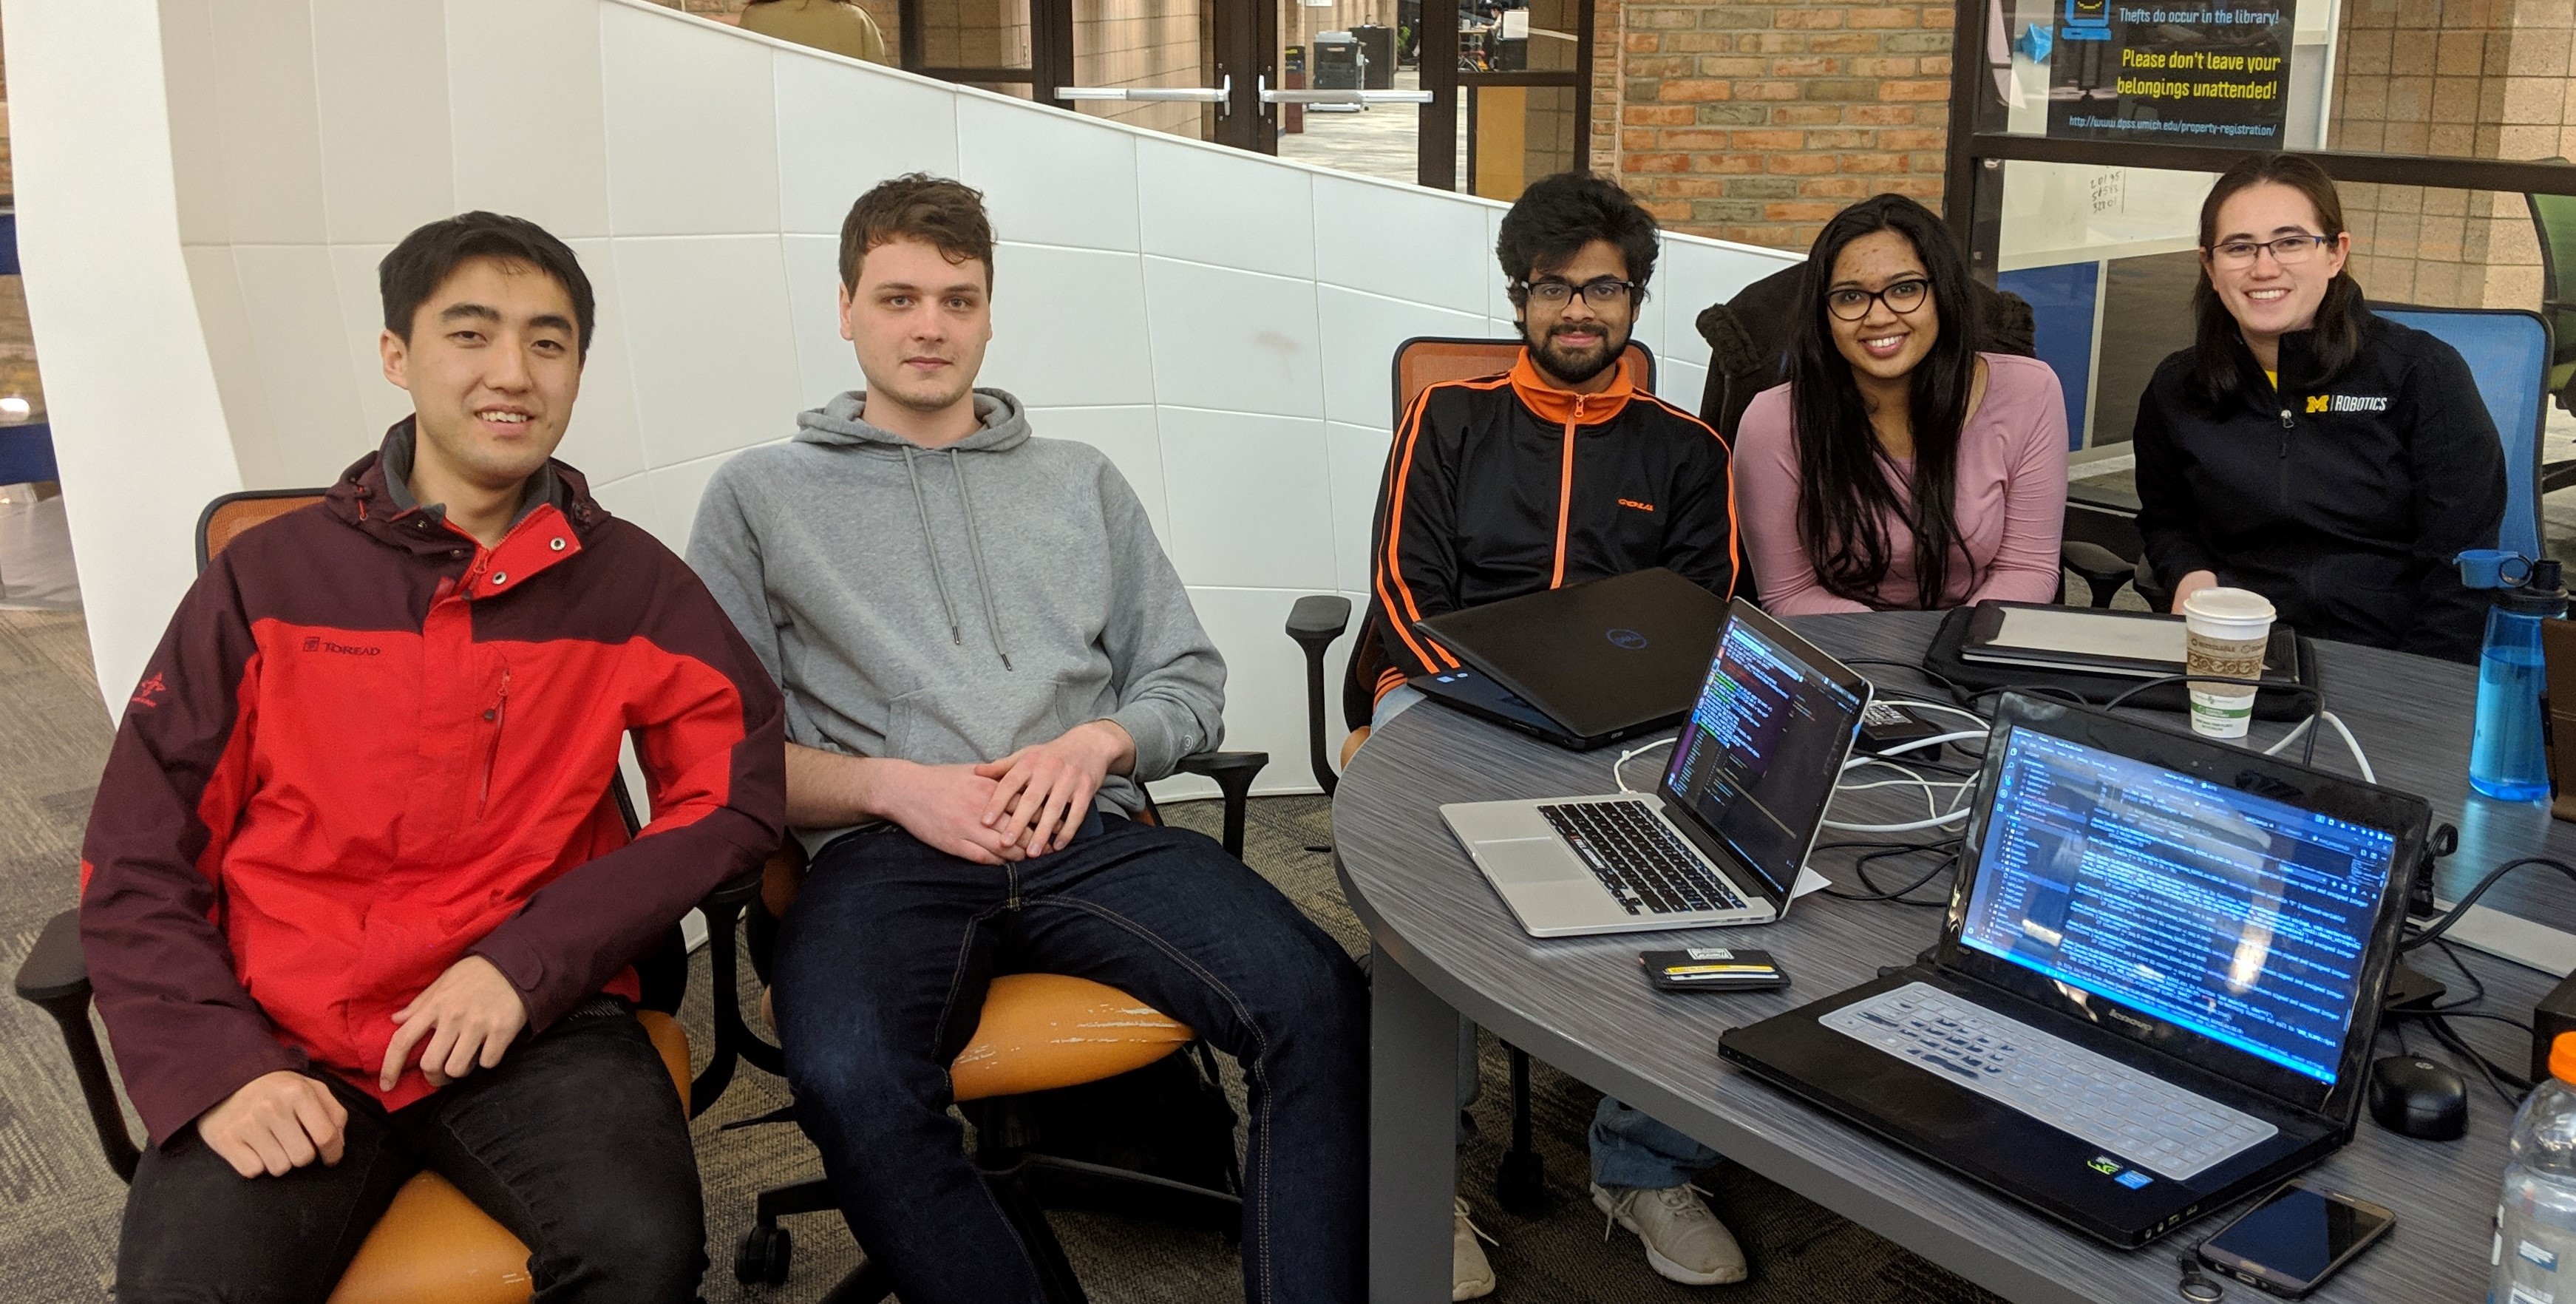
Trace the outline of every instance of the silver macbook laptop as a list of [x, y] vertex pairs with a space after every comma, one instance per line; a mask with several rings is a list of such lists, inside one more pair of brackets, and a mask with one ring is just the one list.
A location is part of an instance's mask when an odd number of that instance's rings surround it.
[[1702, 687], [1655, 793], [1443, 805], [1442, 817], [1529, 934], [1559, 936], [1768, 923], [1786, 914], [1801, 867], [1812, 848], [1871, 696], [1869, 681], [1739, 599], [1731, 606]]

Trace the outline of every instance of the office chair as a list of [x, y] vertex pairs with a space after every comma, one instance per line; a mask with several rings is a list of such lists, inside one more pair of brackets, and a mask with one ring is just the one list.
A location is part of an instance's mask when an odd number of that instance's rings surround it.
[[[1031, 1254], [1049, 1301], [1078, 1304], [1085, 1295], [1043, 1213], [1047, 1207], [1111, 1208], [1145, 1213], [1231, 1235], [1239, 1228], [1241, 1177], [1234, 1156], [1235, 1116], [1222, 1095], [1213, 1054], [1190, 1029], [1115, 987], [1061, 974], [1021, 973], [996, 976], [984, 999], [976, 1033], [950, 1064], [953, 1097], [975, 1127], [974, 1159], [1001, 1209]], [[1194, 1181], [1048, 1153], [1044, 1122], [1049, 1094], [1121, 1087], [1112, 1080], [1155, 1071], [1185, 1047], [1196, 1048], [1196, 1069], [1172, 1062], [1188, 1080], [1180, 1116], [1167, 1120], [1214, 1162], [1198, 1164]], [[753, 1224], [737, 1242], [733, 1273], [745, 1285], [783, 1285], [791, 1267], [793, 1241], [781, 1217], [838, 1209], [827, 1182], [819, 1178], [758, 1192]], [[778, 920], [793, 899], [809, 866], [793, 839], [764, 865], [762, 888], [748, 921], [748, 953], [764, 984], [768, 980]], [[1178, 768], [1217, 781], [1224, 800], [1223, 846], [1240, 859], [1250, 784], [1269, 759], [1261, 752], [1207, 752], [1184, 757]], [[827, 1304], [873, 1304], [893, 1291], [887, 1272], [871, 1257], [824, 1295]], [[785, 1075], [780, 1048], [747, 1035], [742, 1058], [772, 1074]], [[730, 1127], [790, 1121], [792, 1106]], [[1149, 795], [1141, 822], [1163, 822]]]
[[[331, 1296], [331, 1304], [522, 1304], [531, 1297], [527, 1248], [443, 1178], [425, 1169], [405, 1184], [363, 1243]], [[687, 982], [687, 950], [676, 926], [654, 953], [635, 962], [644, 993], [637, 1016], [669, 1069], [683, 1109], [694, 1118], [724, 1090], [745, 1037], [733, 988], [735, 919], [760, 888], [757, 874], [745, 874], [720, 887], [701, 904], [709, 925], [717, 1030], [715, 1056], [706, 1072], [690, 1079], [690, 1042], [674, 1017]], [[49, 919], [15, 977], [15, 993], [51, 1014], [61, 1031], [105, 1158], [121, 1179], [131, 1181], [141, 1154], [127, 1129], [114, 1084], [90, 1019], [91, 990], [74, 909]], [[200, 571], [235, 538], [271, 519], [322, 500], [323, 489], [236, 492], [211, 501], [198, 522], [195, 553]], [[641, 826], [621, 778], [609, 790], [631, 837]]]
[[[1395, 411], [1401, 420], [1423, 389], [1437, 383], [1496, 375], [1512, 368], [1525, 345], [1521, 339], [1418, 337], [1399, 344], [1391, 364]], [[1329, 798], [1338, 787], [1338, 771], [1327, 761], [1324, 668], [1325, 652], [1350, 626], [1351, 604], [1347, 598], [1335, 594], [1303, 596], [1293, 605], [1285, 631], [1300, 647], [1306, 659], [1310, 764], [1321, 791]], [[1515, 1213], [1534, 1216], [1548, 1208], [1543, 1161], [1532, 1145], [1528, 1055], [1508, 1043], [1513, 1141], [1497, 1168], [1496, 1183], [1500, 1203]], [[1344, 767], [1369, 736], [1375, 684], [1364, 681], [1363, 651], [1381, 637], [1374, 624], [1364, 619], [1345, 669], [1341, 697], [1348, 733], [1339, 751]], [[1650, 348], [1632, 339], [1623, 355], [1638, 388], [1653, 392], [1656, 360]]]

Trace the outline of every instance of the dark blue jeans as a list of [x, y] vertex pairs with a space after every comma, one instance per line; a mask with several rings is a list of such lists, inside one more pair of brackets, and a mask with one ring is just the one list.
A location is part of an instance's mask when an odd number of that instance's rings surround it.
[[126, 1204], [118, 1256], [116, 1299], [122, 1304], [321, 1304], [403, 1183], [424, 1167], [439, 1173], [532, 1249], [527, 1265], [538, 1304], [682, 1304], [695, 1299], [706, 1264], [700, 1186], [686, 1118], [659, 1053], [623, 1002], [601, 997], [507, 1051], [502, 1062], [390, 1114], [369, 1095], [318, 1072], [348, 1111], [344, 1155], [338, 1165], [309, 1164], [280, 1177], [242, 1178], [189, 1128], [143, 1156]]
[[1243, 1066], [1250, 1089], [1241, 1252], [1248, 1304], [1356, 1304], [1364, 1297], [1367, 1003], [1364, 978], [1343, 951], [1273, 887], [1201, 834], [1094, 815], [1064, 851], [997, 868], [948, 857], [893, 827], [845, 836], [824, 849], [780, 927], [774, 1005], [801, 1126], [814, 1141], [854, 1237], [888, 1271], [904, 1304], [1041, 1304], [1039, 1280], [1029, 1257], [964, 1151], [961, 1126], [950, 1115], [949, 1063], [971, 1038], [989, 982], [999, 972], [1058, 972], [1114, 985], [1184, 1023]]

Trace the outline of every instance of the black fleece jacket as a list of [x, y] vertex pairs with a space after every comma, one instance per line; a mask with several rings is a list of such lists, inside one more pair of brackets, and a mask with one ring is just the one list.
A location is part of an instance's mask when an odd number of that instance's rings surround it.
[[2312, 332], [2294, 332], [2281, 339], [2277, 390], [2265, 384], [2242, 340], [2231, 340], [2253, 385], [2223, 412], [2200, 412], [2185, 393], [2190, 349], [2165, 359], [2142, 398], [2134, 432], [2140, 529], [2150, 566], [2168, 585], [2197, 569], [2265, 595], [2292, 627], [2308, 635], [2473, 662], [2479, 653], [2488, 600], [2463, 586], [2451, 559], [2462, 550], [2495, 547], [2507, 497], [2501, 442], [2464, 358], [2439, 338], [2357, 309], [2362, 341], [2354, 360], [2334, 376], [2321, 376]]

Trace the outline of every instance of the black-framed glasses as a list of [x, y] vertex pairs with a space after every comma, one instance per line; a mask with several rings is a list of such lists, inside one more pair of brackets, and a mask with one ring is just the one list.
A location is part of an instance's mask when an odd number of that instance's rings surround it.
[[[1585, 283], [1579, 289], [1588, 304], [1597, 310], [1630, 301], [1641, 288], [1633, 282], [1604, 276]], [[1524, 282], [1515, 287], [1531, 301], [1550, 308], [1560, 308], [1570, 303], [1578, 288], [1564, 280], [1548, 279], [1535, 282]]]
[[2298, 265], [2309, 260], [2321, 249], [2335, 240], [2333, 236], [2300, 233], [2267, 241], [2235, 240], [2210, 247], [2208, 251], [2216, 264], [2232, 268], [2245, 268], [2256, 262], [2261, 252], [2268, 249], [2276, 263], [2283, 266]]
[[1929, 281], [1917, 277], [1897, 281], [1875, 292], [1848, 287], [1831, 290], [1827, 296], [1827, 308], [1835, 318], [1846, 321], [1858, 321], [1868, 316], [1872, 303], [1882, 303], [1893, 313], [1905, 315], [1917, 310], [1928, 300], [1930, 290]]

